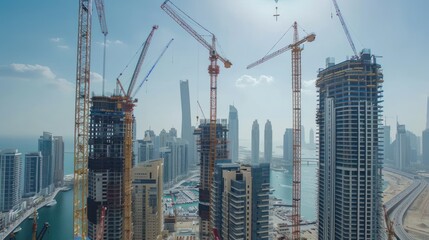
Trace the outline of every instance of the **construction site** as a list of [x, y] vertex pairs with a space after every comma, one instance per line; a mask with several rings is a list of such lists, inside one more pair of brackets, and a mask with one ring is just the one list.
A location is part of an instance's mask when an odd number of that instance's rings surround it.
[[[289, 96], [283, 93], [280, 100], [287, 103], [292, 128], [292, 165], [290, 171], [292, 181], [282, 185], [291, 186], [292, 196], [289, 201], [270, 197], [270, 163], [257, 163], [253, 165], [231, 162], [228, 121], [218, 116], [218, 76], [222, 71], [231, 71], [233, 64], [220, 49], [219, 39], [226, 43], [229, 39], [216, 35], [175, 4], [176, 1], [166, 0], [159, 6], [172, 29], [186, 33], [197, 47], [203, 47], [208, 73], [201, 77], [209, 86], [204, 101], [207, 102], [209, 115], [204, 117], [204, 109], [197, 100], [202, 119], [197, 116], [197, 123], [193, 131], [197, 154], [194, 173], [178, 179], [178, 170], [173, 173], [172, 166], [188, 174], [188, 161], [173, 164], [163, 159], [172, 154], [188, 156], [191, 143], [184, 141], [179, 153], [172, 153], [164, 145], [163, 152], [149, 159], [153, 153], [148, 143], [144, 153], [146, 158], [144, 165], [137, 162], [138, 154], [135, 148], [137, 131], [144, 132], [138, 128], [138, 120], [147, 116], [135, 114], [139, 104], [152, 99], [137, 100], [138, 92], [147, 85], [149, 77], [174, 39], [166, 43], [144, 77], [139, 76], [149, 61], [146, 59], [155, 35], [166, 37], [172, 30], [160, 31], [156, 22], [151, 29], [143, 30], [147, 36], [136, 54], [138, 56], [130, 78], [124, 73], [134, 59], [118, 74], [113, 89], [105, 90], [107, 38], [109, 32], [107, 26], [109, 15], [105, 13], [104, 0], [79, 0], [77, 42], [76, 82], [74, 91], [73, 240], [200, 239], [429, 239], [429, 188], [424, 180], [407, 174], [383, 169], [382, 137], [379, 131], [383, 115], [383, 71], [376, 57], [368, 48], [358, 52], [336, 0], [331, 1], [352, 52], [351, 58], [336, 64], [332, 57], [327, 59], [325, 68], [320, 68], [315, 82], [317, 101], [316, 124], [317, 124], [317, 220], [308, 221], [302, 216], [303, 69], [306, 68], [306, 58], [311, 58], [312, 46], [315, 45], [316, 33], [307, 33], [295, 20], [283, 36], [291, 29], [292, 40], [288, 44], [273, 50], [281, 39], [261, 58], [246, 66], [247, 70], [273, 63], [290, 51], [290, 66], [282, 63], [282, 71], [288, 74]], [[98, 20], [105, 42], [98, 45], [103, 47], [103, 56], [95, 59], [103, 59], [102, 93], [89, 93], [93, 83], [91, 72], [92, 35], [100, 33], [93, 22]], [[32, 240], [42, 240], [50, 225], [44, 224], [41, 232], [38, 232], [36, 211], [34, 211]], [[162, 189], [165, 174], [179, 182], [168, 182], [168, 189]], [[280, 16], [277, 5], [273, 16], [277, 22]], [[301, 56], [306, 43], [310, 56]], [[151, 141], [148, 134], [142, 144]], [[384, 190], [383, 179], [388, 185]], [[172, 71], [165, 66], [164, 72]]]

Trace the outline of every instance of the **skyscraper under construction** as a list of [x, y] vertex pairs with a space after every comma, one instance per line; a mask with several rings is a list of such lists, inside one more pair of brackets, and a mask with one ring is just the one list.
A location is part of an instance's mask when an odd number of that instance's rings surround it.
[[327, 59], [327, 67], [319, 72], [316, 84], [318, 91], [318, 100], [317, 121], [319, 132], [319, 152], [318, 221], [319, 240], [336, 239], [380, 239], [382, 228], [381, 214], [382, 160], [382, 130], [381, 126], [382, 114], [382, 88], [383, 76], [381, 67], [368, 49], [364, 49], [359, 58], [354, 58], [335, 65], [332, 58]]
[[120, 98], [114, 97], [96, 96], [92, 98], [92, 105], [90, 113], [89, 134], [88, 186], [87, 212], [88, 218], [88, 236], [92, 239], [96, 239], [96, 227], [99, 222], [102, 207], [107, 207], [105, 219], [104, 234], [104, 239], [122, 239], [123, 205], [124, 198], [123, 187], [124, 147], [125, 126], [124, 121], [125, 113], [122, 107]]
[[[210, 135], [210, 121], [206, 119], [201, 119], [199, 127], [195, 130], [194, 134], [198, 136], [197, 147], [200, 159], [200, 174], [199, 197], [199, 205], [200, 227], [200, 239], [205, 240], [210, 239], [211, 232], [210, 225], [210, 193], [212, 186], [209, 186], [210, 167], [209, 164]], [[223, 160], [228, 158], [227, 143], [227, 119], [217, 120], [216, 131], [217, 144], [216, 151], [216, 160]]]

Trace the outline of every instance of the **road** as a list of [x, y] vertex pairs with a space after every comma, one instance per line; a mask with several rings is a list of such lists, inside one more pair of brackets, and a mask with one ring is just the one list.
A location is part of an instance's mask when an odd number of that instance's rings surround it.
[[[388, 213], [389, 218], [395, 221], [393, 225], [396, 238], [402, 240], [409, 240], [413, 239], [405, 230], [403, 224], [404, 220], [404, 216], [406, 212], [411, 205], [417, 198], [421, 194], [428, 184], [427, 182], [419, 179], [414, 179], [414, 175], [396, 170], [392, 169], [388, 169], [388, 171], [404, 176], [413, 180], [413, 182], [410, 186], [387, 202], [385, 203], [386, 209]], [[386, 239], [385, 235], [381, 238]]]

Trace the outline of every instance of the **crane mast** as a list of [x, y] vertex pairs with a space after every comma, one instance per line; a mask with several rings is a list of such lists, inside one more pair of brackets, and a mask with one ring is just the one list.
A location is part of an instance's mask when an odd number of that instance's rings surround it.
[[[300, 230], [301, 188], [301, 52], [302, 50], [300, 46], [295, 44], [295, 45], [292, 49], [292, 91], [293, 119], [293, 183], [292, 206], [292, 240], [300, 240]], [[295, 22], [293, 26], [294, 30], [294, 43], [298, 43], [298, 36], [297, 23]]]
[[[216, 129], [217, 107], [217, 77], [219, 73], [219, 67], [217, 64], [218, 59], [224, 63], [225, 68], [231, 68], [232, 63], [228, 60], [219, 55], [216, 50], [216, 39], [215, 35], [204, 28], [204, 29], [212, 35], [211, 43], [208, 42], [195, 30], [179, 15], [172, 8], [169, 4], [169, 0], [166, 0], [160, 7], [174, 20], [186, 31], [195, 39], [209, 51], [209, 56], [210, 64], [208, 67], [208, 72], [210, 76], [210, 113], [209, 148], [209, 173], [208, 186], [212, 186], [212, 181], [214, 168], [216, 157], [216, 150], [217, 142]], [[210, 219], [210, 212], [208, 212], [208, 219]], [[175, 5], [174, 4], [170, 2], [171, 5]], [[202, 27], [198, 22], [197, 24]], [[211, 197], [209, 197], [209, 198], [211, 202]], [[209, 228], [209, 233], [211, 230]]]
[[340, 10], [336, 0], [332, 0], [336, 10], [336, 13], [339, 18], [342, 25], [344, 31], [351, 47], [354, 53], [354, 58], [358, 59], [359, 57], [353, 41], [349, 32], [347, 26], [343, 17]]
[[76, 89], [75, 102], [74, 156], [74, 238], [86, 239], [88, 226], [87, 217], [87, 208], [86, 203], [88, 192], [88, 135], [90, 84], [90, 61], [91, 39], [92, 0], [79, 0], [78, 34], [77, 57]]
[[[88, 194], [88, 153], [89, 155], [88, 140], [89, 110], [90, 90], [90, 64], [91, 42], [92, 16], [92, 0], [79, 0], [78, 33], [76, 80], [75, 105], [74, 151], [74, 179], [73, 230], [74, 238], [82, 239], [86, 239], [88, 227], [87, 214], [87, 207], [86, 203]], [[102, 31], [106, 40], [107, 31], [107, 27], [104, 14], [104, 7], [103, 0], [96, 0], [96, 6], [100, 21]]]
[[104, 4], [103, 0], [95, 0], [95, 3], [97, 11], [101, 29], [102, 33], [104, 36], [104, 43], [103, 48], [104, 46], [103, 55], [103, 73], [102, 78], [103, 76], [102, 87], [102, 96], [104, 96], [105, 88], [105, 73], [106, 53], [106, 43], [108, 31], [107, 26], [104, 9]]
[[293, 116], [293, 174], [292, 213], [292, 240], [300, 240], [300, 212], [301, 204], [300, 206], [301, 194], [301, 52], [302, 50], [300, 45], [306, 42], [311, 42], [315, 40], [316, 35], [312, 33], [300, 40], [298, 34], [297, 24], [295, 21], [293, 26], [294, 30], [294, 34], [293, 43], [274, 52], [262, 58], [247, 66], [247, 70], [269, 60], [289, 50], [292, 50], [292, 94]]
[[134, 106], [137, 100], [132, 98], [131, 94], [139, 74], [141, 67], [143, 63], [152, 38], [155, 31], [159, 27], [156, 25], [154, 25], [145, 43], [137, 63], [128, 89], [126, 95], [121, 83], [118, 78], [117, 81], [121, 88], [121, 89], [124, 94], [122, 97], [121, 102], [122, 108], [125, 113], [125, 121], [124, 126], [125, 130], [124, 137], [124, 156], [123, 189], [124, 197], [123, 220], [123, 234], [122, 239], [127, 240], [133, 240], [132, 223], [132, 194], [131, 192], [132, 188], [131, 183], [132, 185], [131, 177], [132, 159], [133, 115]]

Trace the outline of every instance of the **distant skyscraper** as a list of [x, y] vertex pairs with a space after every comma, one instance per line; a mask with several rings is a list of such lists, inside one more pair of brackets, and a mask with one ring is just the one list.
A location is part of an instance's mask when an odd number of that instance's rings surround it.
[[287, 128], [284, 134], [283, 139], [283, 159], [286, 164], [292, 164], [293, 160], [293, 129], [291, 128]]
[[25, 154], [24, 169], [24, 190], [23, 197], [31, 197], [39, 193], [41, 189], [41, 182], [42, 174], [41, 170], [42, 166], [42, 156], [40, 152], [35, 152], [33, 153], [29, 153]]
[[62, 186], [64, 181], [64, 142], [62, 136], [54, 136], [53, 138], [54, 158], [53, 156], [54, 164], [54, 182], [55, 186]]
[[43, 134], [39, 139], [38, 143], [38, 147], [39, 151], [42, 153], [42, 188], [43, 194], [48, 194], [53, 191], [54, 187], [54, 166], [55, 168], [54, 159], [54, 154], [53, 137], [51, 133], [47, 132], [43, 132]]
[[[199, 209], [198, 213], [200, 217], [200, 240], [208, 240], [212, 234], [210, 230], [210, 192], [213, 186], [209, 185], [210, 167], [209, 163], [210, 135], [210, 120], [202, 119], [198, 128], [196, 129], [194, 134], [198, 136], [199, 140], [198, 149], [200, 160], [200, 174], [199, 197]], [[228, 159], [227, 142], [227, 119], [217, 120], [216, 130], [217, 144], [216, 161]]]
[[397, 132], [395, 142], [394, 157], [395, 155], [395, 164], [396, 168], [400, 170], [404, 170], [408, 168], [410, 164], [410, 160], [409, 158], [411, 150], [410, 148], [409, 137], [406, 130], [405, 125], [397, 124]]
[[21, 197], [20, 185], [21, 167], [21, 153], [19, 153], [17, 149], [8, 149], [0, 151], [0, 207], [0, 212], [7, 212], [12, 209], [20, 203]]
[[194, 139], [193, 132], [191, 124], [191, 117], [190, 102], [189, 87], [188, 80], [181, 80], [180, 83], [181, 102], [182, 110], [182, 121], [181, 138], [186, 141], [188, 142], [188, 150], [189, 152], [188, 157], [188, 161], [192, 166], [196, 165], [195, 159], [194, 158], [194, 154], [196, 146], [196, 143]]
[[309, 141], [310, 147], [314, 147], [315, 146], [314, 137], [314, 131], [312, 127], [309, 132]]
[[409, 141], [410, 149], [409, 156], [408, 154], [407, 158], [411, 165], [411, 163], [416, 163], [418, 159], [418, 155], [420, 154], [420, 143], [419, 138], [417, 135], [410, 131], [407, 131], [407, 136]]
[[124, 196], [123, 182], [124, 150], [125, 125], [124, 123], [125, 113], [123, 108], [121, 108], [120, 99], [114, 97], [94, 96], [92, 102], [89, 125], [89, 147], [88, 172], [88, 192], [87, 205], [88, 227], [88, 237], [92, 239], [96, 239], [96, 230], [100, 217], [102, 207], [107, 207], [105, 219], [105, 229], [104, 236], [109, 239], [122, 239], [122, 232]]
[[428, 169], [429, 169], [429, 128], [427, 129], [425, 129], [422, 134], [422, 165]]
[[273, 149], [272, 142], [272, 126], [270, 121], [268, 120], [267, 119], [264, 130], [264, 162], [271, 163], [272, 159], [272, 153]]
[[269, 239], [269, 197], [270, 175], [270, 167], [269, 163], [263, 163], [255, 165], [242, 165], [227, 163], [216, 164], [212, 192], [212, 224], [217, 230], [222, 239]]
[[228, 127], [229, 147], [230, 145], [229, 150], [232, 162], [236, 162], [238, 161], [239, 149], [239, 127], [238, 112], [234, 105], [230, 105], [229, 108], [229, 120]]
[[305, 129], [303, 125], [301, 125], [301, 142], [302, 146], [306, 146], [305, 130]]
[[258, 120], [254, 120], [252, 127], [251, 144], [251, 162], [252, 164], [256, 164], [259, 163], [259, 125], [257, 121]]
[[391, 157], [391, 140], [390, 133], [391, 129], [390, 126], [385, 125], [383, 128], [384, 137], [383, 135], [384, 142], [384, 148], [383, 146], [384, 152], [384, 159], [387, 160], [393, 160]]
[[169, 155], [170, 153], [171, 167], [172, 168], [170, 171], [171, 175], [170, 176], [173, 181], [177, 181], [179, 176], [183, 177], [187, 175], [188, 173], [189, 168], [188, 161], [189, 156], [188, 151], [188, 141], [178, 138], [171, 138], [167, 141], [166, 145], [170, 150]]
[[154, 144], [150, 136], [148, 135], [147, 134], [143, 140], [138, 140], [138, 156], [137, 163], [141, 163], [155, 158], [155, 153], [154, 155], [155, 150], [154, 148]]
[[318, 88], [318, 104], [317, 121], [319, 132], [319, 148], [318, 197], [318, 240], [337, 239], [380, 239], [384, 230], [381, 219], [382, 207], [381, 203], [382, 181], [381, 169], [382, 165], [382, 138], [379, 134], [381, 119], [381, 105], [383, 76], [380, 65], [372, 61], [372, 56], [369, 49], [364, 49], [359, 59], [348, 60], [335, 65], [330, 63], [325, 70], [319, 71], [316, 87]]
[[169, 133], [168, 133], [170, 138], [173, 137], [177, 138], [177, 130], [175, 128], [171, 128], [169, 131]]
[[158, 160], [150, 160], [136, 165], [133, 169], [133, 174], [132, 178], [133, 184], [133, 204], [132, 202], [133, 210], [133, 238], [136, 240], [162, 240], [162, 228], [163, 212], [162, 207], [163, 185], [163, 163], [162, 158]]

